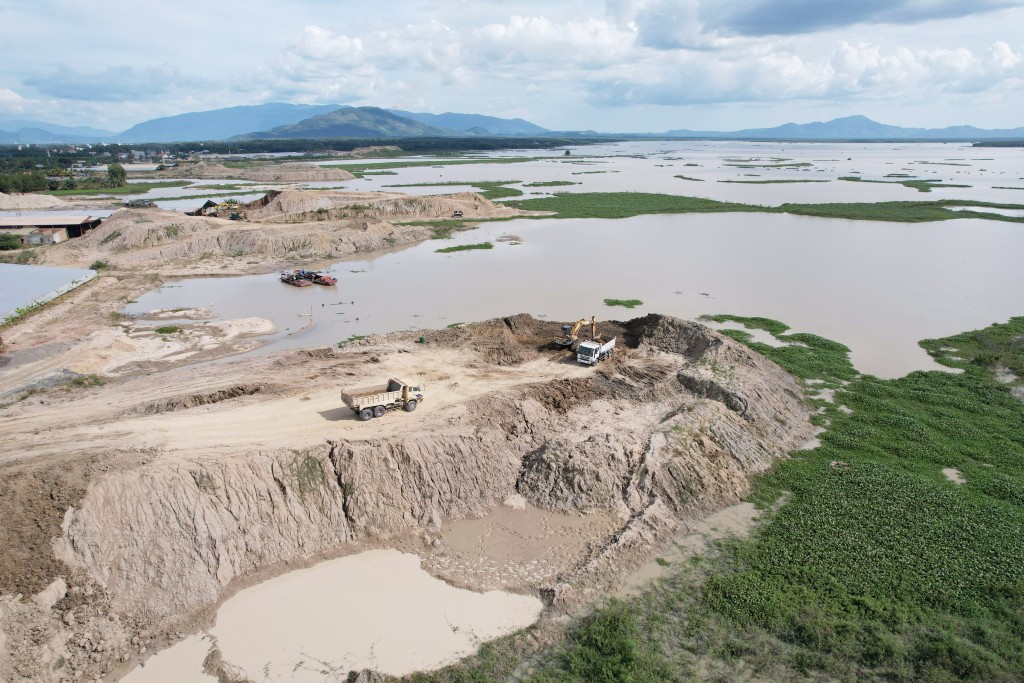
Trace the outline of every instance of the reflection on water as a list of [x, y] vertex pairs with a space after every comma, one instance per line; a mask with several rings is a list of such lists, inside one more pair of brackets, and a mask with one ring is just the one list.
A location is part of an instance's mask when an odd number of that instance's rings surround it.
[[[276, 348], [332, 344], [356, 335], [431, 328], [524, 312], [560, 321], [592, 316], [623, 319], [654, 311], [688, 318], [717, 313], [766, 316], [787, 322], [797, 331], [813, 332], [846, 343], [859, 370], [886, 377], [937, 367], [916, 341], [980, 327], [1024, 312], [1024, 272], [1016, 261], [1024, 249], [1024, 232], [1018, 224], [970, 219], [919, 224], [906, 224], [747, 213], [696, 215], [653, 215], [620, 220], [519, 220], [488, 224], [444, 242], [433, 240], [371, 259], [338, 262], [330, 270], [339, 280], [337, 287], [294, 288], [281, 284], [275, 274], [233, 278], [186, 280], [148, 294], [128, 308], [132, 313], [171, 307], [211, 306], [223, 318], [258, 316], [273, 319], [279, 330]], [[494, 240], [493, 250], [437, 254], [437, 247]], [[633, 311], [603, 306], [604, 298], [640, 298], [646, 305]], [[494, 241], [505, 233], [524, 238], [522, 244]], [[298, 334], [311, 313], [316, 323]]]

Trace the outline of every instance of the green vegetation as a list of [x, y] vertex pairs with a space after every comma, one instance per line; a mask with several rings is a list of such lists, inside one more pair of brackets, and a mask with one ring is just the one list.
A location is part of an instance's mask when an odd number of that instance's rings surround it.
[[550, 181], [542, 181], [529, 183], [525, 183], [523, 187], [541, 187], [564, 186], [570, 186], [580, 184], [572, 181], [556, 180]]
[[809, 162], [773, 163], [767, 163], [763, 164], [759, 163], [725, 163], [724, 166], [729, 166], [741, 168], [798, 168], [811, 167], [814, 165]]
[[[546, 157], [500, 157], [496, 158], [456, 158], [418, 161], [370, 162], [358, 164], [345, 164], [339, 166], [359, 178], [368, 171], [379, 171], [419, 167], [437, 167], [472, 164], [504, 164], [519, 163], [541, 159]], [[472, 183], [458, 183], [462, 184], [474, 184]]]
[[109, 188], [119, 188], [124, 187], [127, 183], [127, 174], [123, 166], [119, 163], [110, 163], [107, 168], [107, 180]]
[[434, 250], [437, 253], [449, 253], [472, 250], [486, 250], [493, 249], [493, 244], [489, 242], [481, 243], [462, 245], [458, 245]]
[[169, 325], [165, 326], [162, 326], [155, 328], [154, 332], [158, 334], [163, 335], [174, 334], [180, 332], [181, 328], [175, 325]]
[[361, 340], [367, 338], [367, 335], [352, 334], [348, 338], [337, 343], [336, 347], [341, 348], [350, 343]]
[[603, 300], [606, 306], [619, 306], [631, 309], [643, 305], [643, 301], [636, 299], [611, 299], [607, 298]]
[[[924, 202], [827, 203], [823, 204], [783, 204], [777, 207], [769, 207], [683, 196], [643, 193], [618, 192], [614, 193], [561, 193], [553, 196], [510, 201], [507, 205], [519, 209], [557, 213], [558, 218], [620, 218], [647, 214], [672, 213], [763, 212], [865, 220], [908, 222], [919, 222], [969, 218], [978, 218], [1016, 222], [1024, 222], [1022, 218], [984, 212], [982, 208], [1024, 209], [1024, 205], [957, 200], [944, 200]], [[954, 211], [947, 207], [971, 207], [970, 210]]]
[[19, 249], [22, 247], [22, 242], [16, 235], [4, 232], [0, 232], [0, 251], [7, 251]]
[[955, 184], [948, 184], [940, 180], [930, 179], [916, 179], [900, 181], [868, 180], [863, 179], [857, 176], [844, 176], [837, 179], [852, 182], [861, 182], [891, 184], [900, 184], [910, 188], [916, 189], [920, 192], [930, 192], [933, 187], [952, 188], [963, 188], [970, 187], [969, 185]]
[[104, 260], [96, 260], [90, 264], [89, 268], [93, 270], [99, 271], [107, 269], [112, 265], [108, 261]]
[[830, 182], [829, 180], [817, 179], [769, 179], [767, 180], [719, 180], [716, 182], [729, 183], [752, 184], [775, 184], [798, 183], [825, 183]]
[[102, 186], [90, 187], [85, 184], [81, 184], [75, 189], [58, 189], [42, 192], [40, 193], [55, 196], [98, 195], [119, 194], [142, 194], [156, 188], [177, 187], [182, 187], [190, 185], [192, 181], [182, 180], [172, 180], [168, 181], [160, 181], [149, 183], [133, 183], [115, 187], [106, 187]]
[[676, 175], [673, 177], [680, 179], [689, 181], [700, 182], [704, 182], [704, 179], [685, 176], [686, 175]]
[[46, 304], [36, 301], [38, 302], [33, 302], [23, 307], [17, 307], [14, 312], [8, 315], [0, 324], [0, 326], [6, 326], [23, 317], [33, 312], [41, 309]]
[[68, 388], [77, 389], [94, 387], [103, 385], [107, 382], [102, 378], [94, 374], [89, 374], [87, 375], [77, 375], [66, 381], [64, 385]]

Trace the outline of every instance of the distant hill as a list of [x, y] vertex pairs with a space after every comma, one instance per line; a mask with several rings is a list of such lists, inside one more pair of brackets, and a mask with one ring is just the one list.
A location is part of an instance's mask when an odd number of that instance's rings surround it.
[[238, 136], [237, 139], [314, 139], [337, 138], [366, 138], [451, 136], [452, 132], [397, 115], [386, 110], [374, 107], [343, 107], [331, 112], [318, 115], [293, 124], [278, 126], [270, 130], [253, 132]]
[[749, 129], [729, 132], [715, 131], [671, 130], [664, 134], [669, 137], [694, 138], [781, 140], [870, 140], [874, 139], [897, 140], [970, 140], [1024, 138], [1024, 128], [986, 130], [970, 126], [955, 126], [939, 129], [907, 128], [882, 124], [860, 115], [856, 115], [823, 122], [801, 124], [789, 123], [771, 128]]
[[140, 142], [184, 142], [226, 139], [253, 131], [264, 130], [301, 121], [317, 115], [336, 110], [340, 105], [300, 105], [281, 103], [271, 103], [261, 105], [233, 107], [200, 112], [195, 112], [149, 120], [136, 125], [116, 136], [116, 141], [125, 143]]
[[521, 118], [508, 119], [483, 115], [455, 113], [448, 112], [441, 114], [421, 113], [398, 110], [389, 110], [393, 114], [435, 127], [447, 129], [459, 133], [467, 133], [475, 135], [511, 135], [530, 134], [534, 135], [548, 132], [547, 130]]
[[116, 133], [86, 126], [78, 126], [72, 127], [31, 120], [7, 119], [0, 119], [0, 144], [22, 143], [27, 144], [72, 143], [80, 143], [99, 142], [113, 137]]

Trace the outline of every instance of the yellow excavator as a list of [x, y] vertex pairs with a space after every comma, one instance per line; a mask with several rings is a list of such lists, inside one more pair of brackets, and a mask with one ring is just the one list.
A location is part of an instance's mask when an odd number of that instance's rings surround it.
[[[580, 330], [584, 325], [588, 323], [587, 319], [581, 319], [572, 325], [568, 324], [562, 325], [562, 335], [554, 337], [554, 343], [557, 347], [566, 348], [572, 348], [577, 344]], [[591, 326], [591, 339], [596, 338], [596, 316], [592, 316], [589, 322]]]

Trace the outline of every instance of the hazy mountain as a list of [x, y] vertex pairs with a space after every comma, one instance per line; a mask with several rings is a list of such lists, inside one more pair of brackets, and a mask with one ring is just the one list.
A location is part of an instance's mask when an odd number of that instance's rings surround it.
[[520, 118], [510, 119], [474, 114], [451, 113], [435, 114], [411, 112], [399, 110], [388, 110], [397, 115], [435, 127], [448, 129], [452, 131], [477, 135], [503, 135], [536, 134], [549, 132], [543, 128]]
[[860, 115], [835, 119], [830, 121], [801, 124], [789, 123], [772, 128], [750, 129], [729, 132], [711, 131], [671, 130], [664, 134], [671, 137], [735, 139], [827, 140], [866, 140], [877, 139], [900, 140], [926, 139], [935, 140], [968, 140], [1024, 137], [1024, 128], [987, 130], [968, 126], [955, 126], [939, 129], [907, 128], [882, 124]]
[[249, 133], [237, 137], [243, 139], [282, 139], [365, 138], [441, 136], [452, 136], [451, 131], [424, 124], [375, 107], [343, 107], [329, 113], [317, 115], [294, 124], [279, 126], [266, 131]]
[[340, 105], [300, 105], [280, 103], [270, 103], [261, 105], [233, 107], [200, 112], [195, 112], [149, 120], [136, 125], [116, 137], [116, 142], [182, 142], [226, 139], [252, 131], [264, 130], [301, 121], [337, 109]]
[[0, 144], [41, 144], [64, 143], [84, 143], [99, 142], [114, 136], [113, 132], [85, 126], [76, 126], [72, 127], [31, 120], [9, 119], [0, 119]]

